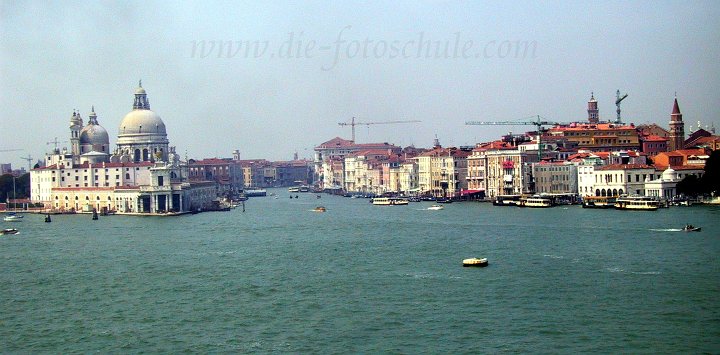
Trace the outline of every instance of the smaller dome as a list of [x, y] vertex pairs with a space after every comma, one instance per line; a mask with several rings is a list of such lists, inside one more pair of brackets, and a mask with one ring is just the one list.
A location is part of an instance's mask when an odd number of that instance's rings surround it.
[[140, 87], [139, 87], [135, 90], [135, 94], [144, 94], [142, 95], [146, 94], [146, 92], [144, 88]]
[[662, 174], [662, 180], [668, 181], [672, 181], [677, 180], [677, 174], [675, 170], [671, 168], [667, 168]]
[[80, 144], [99, 145], [109, 145], [109, 136], [106, 130], [102, 126], [95, 124], [89, 124], [82, 129], [80, 133], [79, 140]]

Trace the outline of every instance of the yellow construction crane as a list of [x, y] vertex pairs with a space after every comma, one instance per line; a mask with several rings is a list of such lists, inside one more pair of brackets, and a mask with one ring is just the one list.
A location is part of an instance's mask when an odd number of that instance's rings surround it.
[[351, 126], [352, 132], [352, 141], [355, 142], [355, 126], [358, 125], [365, 125], [386, 124], [409, 123], [422, 122], [419, 120], [415, 120], [393, 121], [371, 122], [357, 122], [355, 121], [355, 117], [352, 117], [351, 122], [347, 123], [348, 122], [343, 122], [337, 123], [341, 126]]
[[534, 125], [537, 127], [538, 139], [538, 161], [542, 160], [541, 159], [542, 150], [541, 139], [542, 131], [542, 126], [551, 126], [564, 125], [561, 123], [543, 120], [538, 114], [535, 121], [492, 121], [488, 122], [484, 121], [466, 121], [465, 125]]

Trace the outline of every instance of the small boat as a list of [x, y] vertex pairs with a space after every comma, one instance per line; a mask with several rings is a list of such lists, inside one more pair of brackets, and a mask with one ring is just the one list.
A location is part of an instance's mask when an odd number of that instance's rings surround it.
[[18, 230], [13, 228], [11, 229], [4, 229], [0, 231], [0, 235], [6, 235], [17, 234], [18, 232]]
[[699, 232], [701, 231], [701, 227], [695, 227], [689, 224], [684, 227], [683, 226], [683, 231], [688, 232]]
[[49, 214], [47, 214], [44, 220], [44, 222], [49, 223], [51, 222], [51, 218]]
[[323, 206], [319, 206], [315, 208], [312, 210], [315, 212], [326, 212], [326, 208]]
[[443, 206], [434, 204], [434, 205], [431, 206], [426, 209], [428, 210], [441, 210], [445, 208]]
[[24, 216], [15, 214], [14, 212], [10, 212], [12, 213], [8, 213], [4, 218], [4, 221], [11, 222], [20, 222]]
[[463, 267], [483, 267], [488, 266], [488, 262], [487, 258], [471, 258], [467, 259], [463, 259]]

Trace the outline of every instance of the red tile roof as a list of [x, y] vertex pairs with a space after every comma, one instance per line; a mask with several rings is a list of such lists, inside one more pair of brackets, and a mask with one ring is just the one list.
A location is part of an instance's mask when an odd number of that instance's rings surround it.
[[596, 170], [623, 170], [644, 169], [654, 169], [654, 167], [649, 165], [643, 164], [610, 164], [612, 165], [608, 165], [597, 168]]

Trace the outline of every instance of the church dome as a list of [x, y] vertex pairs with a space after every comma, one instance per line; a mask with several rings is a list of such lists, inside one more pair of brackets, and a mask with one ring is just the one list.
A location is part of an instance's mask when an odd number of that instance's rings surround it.
[[123, 119], [118, 130], [120, 135], [131, 134], [151, 134], [166, 135], [166, 128], [164, 123], [158, 114], [148, 109], [135, 109], [126, 115]]
[[[135, 96], [133, 107], [133, 111], [129, 112], [123, 119], [119, 128], [119, 138], [125, 138], [134, 137], [141, 140], [146, 140], [141, 137], [147, 138], [151, 136], [164, 140], [167, 135], [165, 125], [160, 116], [150, 109], [149, 100], [146, 92], [140, 83], [134, 94]], [[149, 140], [157, 140], [152, 138]]]
[[81, 130], [80, 134], [79, 139], [80, 144], [88, 144], [92, 145], [103, 144], [109, 144], [109, 136], [107, 131], [103, 127], [99, 125], [89, 124]]
[[79, 138], [79, 143], [82, 145], [109, 145], [109, 136], [107, 131], [103, 127], [99, 125], [96, 114], [93, 107], [89, 116], [89, 121], [87, 125], [80, 131]]
[[672, 181], [677, 180], [677, 174], [675, 170], [671, 168], [667, 168], [662, 174], [662, 180], [668, 181]]

